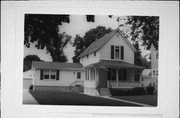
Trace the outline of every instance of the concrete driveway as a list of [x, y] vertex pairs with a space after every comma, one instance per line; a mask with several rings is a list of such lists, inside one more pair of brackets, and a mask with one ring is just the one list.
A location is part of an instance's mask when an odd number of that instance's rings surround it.
[[38, 104], [38, 103], [34, 98], [28, 91], [29, 90], [25, 89], [23, 91], [23, 104]]

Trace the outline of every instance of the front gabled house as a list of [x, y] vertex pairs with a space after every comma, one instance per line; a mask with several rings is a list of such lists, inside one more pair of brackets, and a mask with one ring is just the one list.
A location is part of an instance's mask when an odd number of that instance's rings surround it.
[[80, 85], [84, 86], [84, 94], [99, 96], [100, 95], [110, 95], [109, 88], [128, 88], [141, 87], [141, 73], [144, 68], [136, 65], [134, 65], [134, 54], [136, 50], [133, 46], [130, 41], [125, 38], [124, 37], [119, 29], [116, 29], [97, 40], [92, 43], [87, 49], [85, 49], [83, 53], [79, 55], [80, 63], [71, 63], [49, 62], [32, 62], [33, 80], [33, 90], [42, 90], [65, 91], [69, 91], [69, 87], [73, 86]]
[[86, 49], [84, 51], [79, 57], [80, 59], [80, 63], [84, 66], [85, 70], [84, 91], [85, 94], [94, 95], [109, 95], [109, 88], [127, 88], [140, 87], [141, 85], [141, 76], [142, 70], [145, 68], [135, 65], [134, 64], [134, 54], [136, 50], [129, 40], [127, 40], [119, 29], [116, 29], [97, 40], [95, 41]]

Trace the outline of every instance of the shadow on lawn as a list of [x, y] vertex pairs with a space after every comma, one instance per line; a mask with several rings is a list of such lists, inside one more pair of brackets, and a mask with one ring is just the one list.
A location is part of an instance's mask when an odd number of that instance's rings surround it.
[[122, 102], [114, 100], [112, 100], [104, 98], [93, 96], [91, 96], [83, 94], [72, 92], [62, 92], [38, 91], [29, 91], [34, 98], [36, 99], [39, 104], [44, 105], [78, 105], [85, 106], [83, 105], [92, 106], [140, 106], [134, 104]]

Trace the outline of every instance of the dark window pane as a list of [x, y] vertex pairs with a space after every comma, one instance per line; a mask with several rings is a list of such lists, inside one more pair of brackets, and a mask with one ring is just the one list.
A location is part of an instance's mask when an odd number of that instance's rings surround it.
[[80, 79], [81, 77], [81, 72], [77, 72], [77, 79]]
[[124, 48], [125, 47], [121, 46], [121, 59], [124, 59]]
[[44, 75], [44, 79], [49, 79], [49, 75]]
[[55, 75], [51, 75], [51, 79], [56, 79], [56, 76]]
[[112, 44], [111, 49], [111, 59], [114, 59], [114, 46]]

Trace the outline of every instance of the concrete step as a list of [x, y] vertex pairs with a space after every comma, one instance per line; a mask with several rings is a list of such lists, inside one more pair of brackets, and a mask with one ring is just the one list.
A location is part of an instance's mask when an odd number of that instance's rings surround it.
[[108, 88], [100, 88], [100, 96], [111, 96], [110, 92]]

